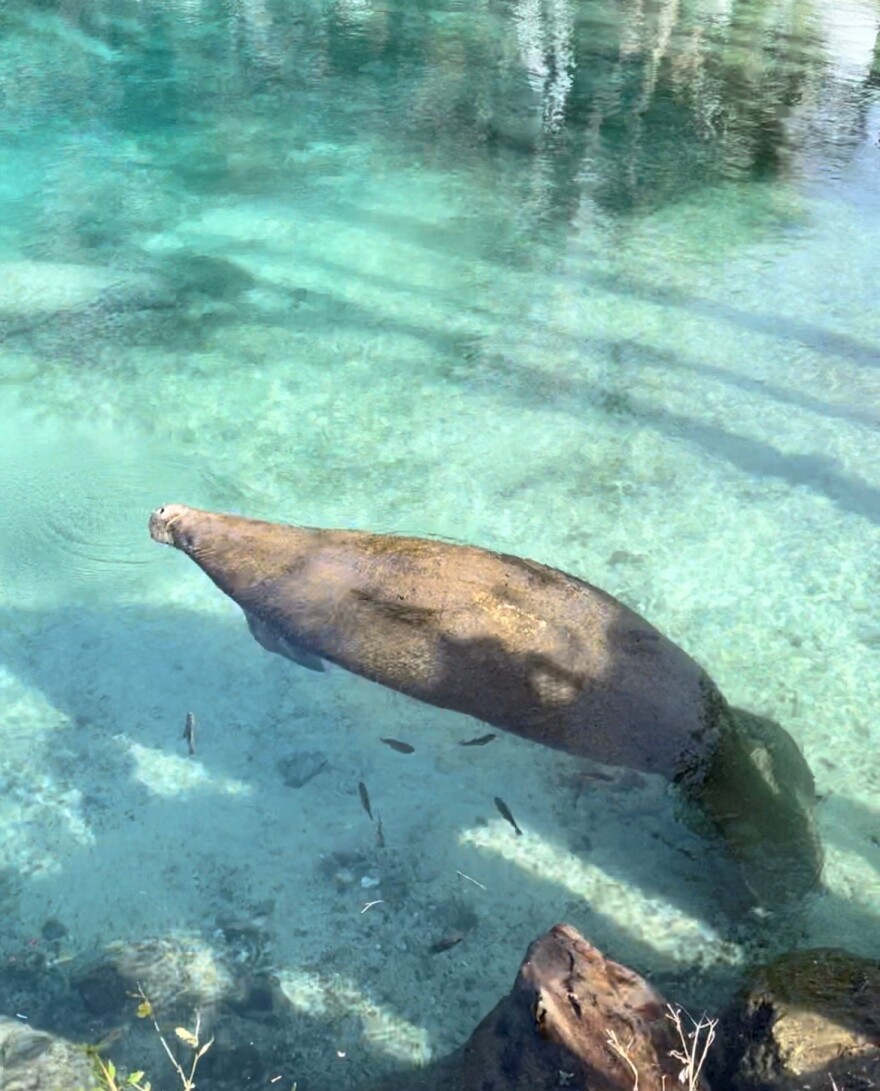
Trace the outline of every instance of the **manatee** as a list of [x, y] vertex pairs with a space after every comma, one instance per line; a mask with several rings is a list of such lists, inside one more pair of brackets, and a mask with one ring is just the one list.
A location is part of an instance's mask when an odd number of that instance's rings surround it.
[[[793, 769], [797, 791], [786, 791], [787, 766], [768, 777], [766, 754], [749, 766], [756, 748], [707, 672], [650, 623], [609, 594], [579, 578], [535, 561], [449, 541], [359, 531], [283, 525], [174, 504], [158, 508], [150, 515], [150, 536], [187, 554], [244, 611], [251, 632], [263, 647], [316, 670], [326, 661], [431, 705], [468, 714], [490, 725], [569, 754], [669, 778], [700, 806], [723, 836], [732, 821], [737, 835], [730, 840], [740, 860], [761, 859], [775, 828], [806, 833], [794, 848], [788, 833], [780, 854], [808, 852], [806, 870], [816, 882], [816, 845], [802, 788], [813, 781], [797, 747], [784, 732], [783, 754]], [[780, 886], [779, 853], [772, 853], [771, 885]]]
[[484, 722], [572, 754], [675, 778], [717, 746], [716, 708], [722, 700], [708, 676], [689, 656], [638, 615], [606, 593], [570, 575], [529, 560], [445, 541], [351, 531], [292, 527], [169, 504], [152, 514], [151, 536], [185, 551], [244, 611], [252, 633], [264, 648], [314, 666], [324, 660], [430, 704], [469, 714]]

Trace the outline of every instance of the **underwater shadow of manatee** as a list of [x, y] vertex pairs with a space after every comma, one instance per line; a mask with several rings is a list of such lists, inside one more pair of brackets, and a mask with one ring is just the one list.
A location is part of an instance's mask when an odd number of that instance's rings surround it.
[[[233, 642], [224, 619], [176, 608], [151, 609], [138, 606], [121, 608], [69, 607], [36, 615], [32, 612], [5, 612], [2, 619], [20, 635], [3, 650], [7, 666], [71, 719], [71, 729], [64, 739], [65, 750], [82, 755], [73, 768], [83, 795], [95, 788], [95, 771], [86, 759], [89, 738], [96, 732], [142, 729], [145, 743], [171, 748], [175, 736], [179, 748], [178, 708], [208, 698], [216, 682], [204, 670], [205, 662], [228, 660]], [[102, 851], [100, 831], [93, 847], [68, 859], [60, 875], [19, 879], [39, 887], [39, 899], [46, 904], [65, 905], [66, 892], [90, 881]], [[599, 906], [582, 908], [592, 934], [633, 963], [645, 967], [657, 965], [657, 951], [640, 941]], [[267, 687], [264, 668], [276, 669], [276, 661], [253, 647], [248, 636], [244, 645], [253, 649], [253, 660], [237, 659], [233, 670], [225, 670], [225, 685]], [[156, 799], [155, 805], [171, 817], [167, 821], [181, 829], [198, 827], [199, 799]], [[528, 875], [524, 880], [545, 892], [543, 899], [554, 917], [562, 898], [572, 899], [552, 878]], [[399, 1010], [417, 1025], [422, 1014], [415, 1000], [410, 1004], [403, 998]], [[627, 882], [650, 887], [650, 878], [633, 862]], [[61, 1008], [55, 1015], [61, 1022], [44, 1024], [69, 1032], [70, 1024]], [[713, 989], [728, 985], [730, 969], [719, 969]], [[45, 759], [52, 768], [54, 744], [50, 731], [45, 743]], [[204, 916], [179, 921], [182, 927], [203, 928]], [[230, 775], [242, 773], [232, 759], [224, 764]], [[69, 669], [59, 670], [59, 655], [67, 653]], [[167, 731], [166, 718], [176, 726], [173, 736]], [[523, 923], [525, 931], [534, 932], [535, 923]], [[153, 713], [152, 709], [167, 710], [168, 718]], [[702, 971], [703, 985], [714, 974]], [[279, 842], [283, 841], [283, 822], [279, 822]], [[664, 977], [679, 976], [667, 967]], [[63, 776], [70, 777], [69, 757]], [[242, 636], [247, 630], [235, 617]], [[169, 632], [178, 640], [169, 647]], [[33, 761], [42, 762], [44, 754], [37, 753]]]
[[[205, 662], [219, 663], [230, 654], [230, 628], [223, 619], [183, 608], [151, 609], [139, 606], [115, 609], [65, 608], [48, 612], [38, 621], [31, 612], [5, 612], [4, 617], [23, 637], [4, 651], [8, 665], [75, 721], [82, 721], [84, 729], [92, 730], [104, 723], [118, 722], [137, 705], [137, 695], [149, 695], [150, 700], [178, 708], [193, 700], [193, 694], [213, 688], [210, 677], [203, 672]], [[616, 924], [598, 909], [595, 929], [590, 929], [610, 950], [627, 951], [627, 961], [641, 967], [651, 966], [654, 952], [648, 947], [641, 950], [630, 935], [620, 932], [615, 943]], [[255, 649], [252, 661], [242, 657], [236, 661], [234, 684], [238, 687], [266, 686], [265, 665], [276, 662]], [[636, 861], [618, 860], [619, 873], [626, 881], [649, 891], [652, 885], [651, 875], [640, 869]], [[118, 673], [103, 671], [101, 680], [85, 678], [107, 648], [125, 665]], [[64, 646], [75, 663], [72, 673], [59, 672], [56, 654]], [[529, 878], [547, 886], [548, 900], [558, 897], [551, 880]], [[842, 901], [839, 910], [845, 918], [852, 918], [857, 909]], [[175, 633], [181, 642], [169, 649], [168, 633]], [[691, 901], [683, 889], [682, 905]], [[876, 926], [876, 920], [865, 918], [865, 923]], [[229, 773], [241, 772], [229, 764]], [[242, 634], [246, 631], [236, 615]]]
[[[256, 705], [282, 707], [287, 720], [299, 693], [303, 694], [303, 712], [309, 714], [309, 686], [321, 685], [321, 678], [266, 655], [252, 642], [236, 609], [229, 617], [203, 615], [183, 608], [102, 607], [64, 607], [37, 615], [27, 611], [4, 613], [6, 631], [21, 634], [2, 645], [8, 668], [70, 719], [70, 729], [64, 735], [64, 749], [83, 755], [74, 768], [83, 793], [95, 791], [95, 772], [84, 755], [96, 731], [109, 735], [123, 730], [144, 745], [166, 748], [178, 741], [185, 712], [190, 708], [210, 709], [219, 688], [233, 687], [248, 699], [242, 719], [246, 721]], [[634, 859], [618, 861], [613, 871], [637, 887], [650, 890], [653, 884], [649, 869]], [[243, 768], [234, 764], [234, 753], [228, 749], [211, 755], [213, 771], [240, 778]], [[705, 899], [680, 888], [676, 899], [699, 914], [705, 911]], [[558, 840], [559, 829], [545, 831], [551, 840]], [[412, 704], [413, 721], [418, 720], [418, 704]], [[127, 779], [132, 771], [120, 768], [119, 775]], [[48, 746], [45, 760], [57, 760]], [[458, 745], [452, 731], [449, 745]], [[365, 684], [351, 677], [353, 686]]]

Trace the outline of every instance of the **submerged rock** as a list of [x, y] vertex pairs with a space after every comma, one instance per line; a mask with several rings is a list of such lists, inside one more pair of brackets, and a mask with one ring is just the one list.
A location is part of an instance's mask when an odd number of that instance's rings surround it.
[[238, 1091], [247, 1088], [264, 1086], [265, 1064], [259, 1051], [253, 1043], [243, 1043], [238, 1045], [226, 1046], [217, 1043], [206, 1055], [199, 1071], [199, 1078], [207, 1086]]
[[880, 1085], [880, 963], [835, 949], [807, 949], [785, 955], [758, 971], [751, 986], [738, 998], [725, 1022], [725, 1084], [735, 1091], [815, 1091], [862, 1091]]
[[130, 995], [135, 994], [132, 1000], [133, 1007], [138, 990], [142, 988], [152, 1005], [165, 1013], [176, 1009], [209, 1011], [234, 988], [235, 976], [224, 951], [197, 933], [172, 935], [128, 942], [114, 941], [108, 944], [99, 963], [87, 972], [91, 974], [102, 972], [115, 975], [123, 981]]
[[[561, 923], [531, 944], [510, 994], [479, 1024], [464, 1047], [410, 1081], [394, 1080], [395, 1091], [535, 1091], [540, 1088], [568, 1087], [578, 1091], [660, 1091], [677, 1086], [683, 1063], [674, 1055], [684, 1047], [670, 1017], [666, 1000], [637, 973], [605, 957], [572, 927]], [[707, 1088], [702, 1079], [693, 1088]], [[381, 1091], [392, 1091], [390, 1082]]]
[[12, 1019], [0, 1017], [0, 1091], [97, 1091], [100, 1085], [92, 1066], [92, 1062], [83, 1047]]
[[820, 883], [823, 864], [823, 851], [814, 819], [815, 789], [813, 775], [794, 739], [776, 723], [743, 710], [726, 707], [719, 709], [719, 720], [723, 726], [713, 755], [681, 783], [685, 797], [696, 803], [721, 835], [740, 865], [746, 885], [759, 903], [769, 907], [780, 906], [815, 889]]

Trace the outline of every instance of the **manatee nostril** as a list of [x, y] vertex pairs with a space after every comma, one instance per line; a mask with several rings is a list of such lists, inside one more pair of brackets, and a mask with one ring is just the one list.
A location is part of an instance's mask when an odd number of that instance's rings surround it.
[[157, 510], [157, 514], [161, 515], [164, 514], [165, 509], [164, 506], [163, 506], [158, 509]]

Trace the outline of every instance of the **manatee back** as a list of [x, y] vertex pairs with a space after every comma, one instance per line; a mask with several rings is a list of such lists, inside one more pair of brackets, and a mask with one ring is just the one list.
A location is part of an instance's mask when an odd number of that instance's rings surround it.
[[698, 665], [649, 623], [607, 593], [561, 571], [528, 560], [446, 542], [326, 530], [307, 564], [255, 587], [246, 605], [280, 628], [287, 640], [361, 675], [432, 704], [470, 714], [490, 724], [568, 752], [672, 777], [680, 768], [683, 756], [705, 751], [712, 741], [710, 705], [721, 697]]

